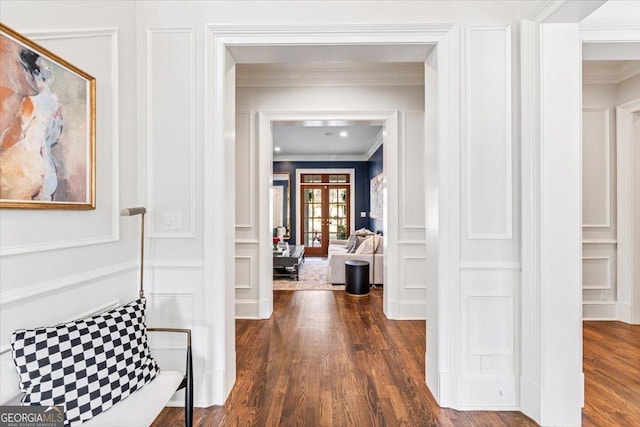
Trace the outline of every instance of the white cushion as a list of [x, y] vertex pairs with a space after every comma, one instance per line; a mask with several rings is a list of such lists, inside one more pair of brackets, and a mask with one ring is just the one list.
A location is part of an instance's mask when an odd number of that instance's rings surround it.
[[176, 391], [183, 379], [184, 374], [176, 371], [163, 371], [159, 372], [155, 379], [146, 385], [98, 416], [82, 424], [82, 426], [93, 427], [137, 427], [150, 426]]

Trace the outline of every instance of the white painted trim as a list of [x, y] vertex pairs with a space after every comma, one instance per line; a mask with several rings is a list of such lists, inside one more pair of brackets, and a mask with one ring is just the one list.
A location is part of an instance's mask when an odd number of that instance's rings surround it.
[[248, 131], [249, 157], [249, 166], [248, 170], [249, 176], [249, 205], [248, 207], [249, 219], [248, 223], [244, 224], [236, 223], [235, 226], [236, 229], [250, 229], [254, 227], [254, 197], [251, 191], [254, 191], [255, 181], [255, 126], [254, 113], [251, 111], [236, 111], [236, 115], [243, 114], [247, 114], [248, 116], [249, 127]]
[[640, 284], [634, 284], [634, 267], [635, 249], [634, 238], [635, 228], [640, 225], [634, 213], [635, 196], [637, 192], [634, 183], [634, 167], [635, 149], [633, 125], [633, 114], [640, 112], [640, 98], [621, 105], [616, 108], [617, 124], [617, 236], [618, 243], [617, 248], [617, 280], [618, 302], [629, 306], [629, 310], [620, 310], [618, 314], [625, 315], [618, 320], [635, 324], [640, 323], [640, 309], [634, 301], [637, 301], [637, 294], [640, 290]]
[[[149, 228], [148, 237], [154, 239], [195, 239], [196, 207], [196, 140], [195, 136], [196, 96], [195, 84], [196, 80], [196, 63], [194, 29], [190, 27], [173, 27], [171, 28], [147, 28], [146, 47], [146, 74], [145, 78], [146, 84], [146, 137], [145, 141], [147, 165], [146, 176], [146, 183], [147, 189], [146, 193], [147, 203], [151, 215], [148, 215]], [[191, 75], [190, 94], [191, 101], [190, 105], [191, 113], [189, 142], [190, 158], [190, 229], [183, 232], [156, 232], [155, 207], [153, 195], [155, 182], [153, 178], [154, 169], [153, 154], [154, 141], [153, 128], [153, 89], [152, 85], [153, 63], [153, 36], [155, 34], [176, 34], [185, 33], [190, 36]]]
[[254, 280], [254, 275], [252, 274], [253, 268], [252, 269], [253, 261], [254, 256], [245, 256], [247, 255], [242, 256], [236, 255], [235, 257], [235, 261], [239, 260], [240, 259], [248, 259], [249, 261], [249, 283], [246, 285], [238, 285], [237, 281], [236, 279], [235, 289], [251, 289], [253, 288]]
[[237, 244], [249, 245], [258, 244], [260, 243], [260, 240], [256, 239], [236, 239], [235, 242]]
[[[189, 298], [188, 299], [191, 309], [188, 313], [179, 313], [184, 316], [186, 321], [183, 325], [178, 325], [174, 324], [170, 325], [162, 324], [147, 324], [148, 327], [184, 327], [192, 330], [193, 334], [197, 326], [196, 318], [195, 291], [175, 290], [162, 290], [160, 291], [154, 291], [149, 293], [147, 305], [147, 309], [152, 303], [153, 298], [158, 297]], [[169, 341], [174, 344], [152, 345], [153, 341], [157, 341], [160, 339], [152, 337], [162, 334], [156, 333], [150, 336], [149, 348], [156, 350], [173, 350], [177, 349], [182, 350], [185, 348], [185, 344], [177, 344], [181, 341], [184, 342], [184, 338], [175, 339], [169, 338]]]
[[611, 197], [611, 148], [610, 117], [611, 116], [609, 108], [583, 108], [581, 112], [603, 112], [605, 117], [605, 146], [606, 150], [605, 159], [606, 164], [605, 177], [605, 196], [606, 200], [605, 213], [605, 218], [603, 223], [595, 223], [591, 224], [585, 223], [582, 224], [583, 229], [602, 228], [611, 228], [611, 206], [612, 202]]
[[111, 95], [113, 102], [111, 113], [112, 117], [111, 138], [112, 154], [111, 158], [112, 190], [111, 234], [99, 237], [84, 239], [65, 240], [54, 242], [6, 246], [0, 247], [0, 257], [77, 247], [81, 247], [114, 242], [120, 239], [120, 228], [119, 163], [119, 99], [118, 30], [113, 28], [102, 29], [57, 31], [26, 31], [22, 33], [34, 40], [49, 40], [108, 37], [110, 41], [112, 66], [111, 73], [112, 90]]
[[155, 259], [146, 263], [146, 267], [157, 269], [201, 269], [205, 266], [202, 260], [177, 260], [169, 259], [165, 260], [159, 259]]
[[365, 154], [361, 155], [355, 154], [279, 154], [273, 156], [273, 161], [283, 162], [288, 161], [294, 162], [301, 161], [359, 161], [367, 161], [368, 159]]
[[376, 136], [374, 144], [371, 146], [365, 155], [365, 161], [368, 161], [375, 153], [383, 143], [384, 141], [384, 129], [381, 129], [379, 133]]
[[[402, 281], [403, 289], [417, 289], [422, 290], [426, 289], [426, 283], [422, 283], [421, 285], [408, 285], [407, 283], [406, 260], [417, 260], [426, 262], [427, 258], [426, 256], [406, 256], [402, 256], [402, 265], [400, 271], [403, 276]], [[424, 300], [414, 301], [417, 304], [422, 304], [422, 308], [426, 310], [426, 304]], [[399, 313], [403, 313], [402, 318], [404, 319], [407, 312], [406, 312], [401, 309]], [[423, 313], [421, 319], [425, 318], [426, 313]], [[404, 301], [400, 301], [401, 305], [407, 303]]]
[[[301, 174], [349, 174], [350, 208], [350, 216], [349, 220], [351, 231], [355, 230], [355, 168], [349, 168], [317, 169], [296, 169], [296, 181], [295, 192], [298, 205], [300, 201], [299, 197], [301, 188], [306, 184], [301, 183]], [[302, 229], [301, 225], [302, 221], [301, 210], [296, 206], [296, 216], [295, 220], [296, 228], [296, 245], [302, 245]]]
[[607, 276], [607, 284], [598, 286], [588, 286], [584, 285], [584, 281], [582, 286], [583, 290], [610, 290], [612, 286], [611, 277], [611, 256], [583, 256], [582, 258], [584, 266], [585, 261], [594, 260], [607, 260], [606, 266]]
[[[464, 102], [465, 106], [464, 143], [466, 159], [465, 163], [466, 191], [466, 216], [465, 220], [466, 226], [466, 239], [471, 240], [509, 240], [513, 238], [513, 162], [512, 147], [513, 143], [512, 126], [512, 89], [511, 82], [512, 78], [511, 31], [511, 25], [470, 26], [466, 26], [465, 65], [464, 64], [465, 81]], [[468, 91], [471, 86], [471, 52], [470, 45], [472, 32], [504, 30], [505, 49], [504, 53], [505, 57], [505, 141], [505, 192], [506, 197], [505, 210], [506, 225], [504, 233], [478, 233], [473, 231], [471, 221], [472, 213], [471, 192], [471, 177], [469, 171], [470, 148], [468, 127], [469, 117], [469, 102], [467, 102]]]
[[516, 271], [521, 271], [521, 263], [517, 262], [460, 262], [460, 271], [474, 271], [493, 270]]
[[506, 355], [513, 356], [515, 352], [514, 333], [514, 322], [510, 322], [507, 326], [511, 328], [507, 334], [509, 342], [503, 347], [472, 346], [473, 341], [471, 324], [478, 323], [478, 319], [474, 318], [472, 310], [472, 300], [480, 301], [485, 300], [502, 300], [507, 302], [508, 311], [507, 316], [509, 319], [513, 319], [514, 305], [514, 296], [510, 294], [505, 294], [469, 293], [467, 296], [467, 309], [466, 318], [468, 323], [465, 327], [467, 332], [467, 340], [468, 354], [475, 355]]
[[[406, 117], [408, 113], [419, 113], [424, 117], [424, 111], [415, 111], [405, 110], [400, 116], [400, 122], [399, 126], [401, 130], [399, 141], [399, 152], [398, 156], [399, 160], [399, 171], [398, 169], [399, 181], [398, 186], [400, 194], [399, 195], [399, 202], [402, 203], [408, 200], [406, 192], [408, 184], [406, 178], [406, 171], [409, 170], [407, 163], [407, 132]], [[407, 230], [425, 230], [426, 226], [426, 219], [424, 224], [408, 224], [406, 216], [408, 209], [402, 209], [400, 215], [400, 228]], [[422, 141], [423, 151], [424, 149], [424, 137]], [[424, 203], [426, 204], [426, 199]]]
[[29, 300], [43, 297], [51, 293], [55, 293], [75, 287], [86, 285], [97, 280], [121, 274], [137, 268], [138, 262], [130, 261], [66, 276], [43, 282], [0, 293], [0, 307], [1, 307]]
[[618, 243], [616, 239], [583, 239], [581, 244], [595, 244], [593, 245], [602, 244], [617, 245], [617, 243]]
[[[215, 197], [225, 193], [224, 183], [225, 159], [218, 154], [225, 152], [224, 118], [225, 107], [225, 56], [227, 46], [238, 45], [252, 46], [298, 44], [348, 44], [429, 43], [437, 45], [435, 54], [437, 70], [433, 85], [438, 88], [436, 126], [432, 152], [424, 154], [438, 157], [438, 197], [430, 208], [439, 219], [437, 228], [428, 235], [437, 247], [438, 279], [430, 281], [431, 287], [428, 291], [437, 303], [438, 310], [427, 324], [427, 336], [431, 337], [428, 347], [430, 354], [427, 373], [427, 382], [437, 401], [444, 406], [457, 405], [459, 389], [454, 384], [450, 369], [459, 370], [457, 346], [459, 331], [453, 323], [458, 318], [459, 278], [459, 201], [458, 130], [459, 84], [457, 76], [458, 40], [458, 27], [454, 24], [427, 24], [423, 25], [403, 24], [379, 25], [375, 24], [349, 25], [332, 24], [328, 25], [283, 25], [279, 26], [205, 25], [204, 117], [213, 118], [205, 121], [204, 148], [204, 161], [208, 166], [204, 173], [204, 235], [225, 235], [225, 215], [215, 211]], [[208, 344], [203, 356], [209, 363], [209, 371], [205, 372], [203, 400], [208, 404], [222, 404], [232, 384], [235, 371], [235, 357], [233, 340], [228, 340], [227, 335], [233, 336], [235, 322], [233, 314], [235, 307], [226, 303], [232, 282], [225, 279], [226, 256], [233, 256], [233, 246], [227, 254], [222, 239], [205, 239], [204, 248], [205, 269], [204, 282], [214, 284], [205, 288], [205, 298], [214, 303], [204, 314], [204, 324], [212, 325], [205, 340]]]

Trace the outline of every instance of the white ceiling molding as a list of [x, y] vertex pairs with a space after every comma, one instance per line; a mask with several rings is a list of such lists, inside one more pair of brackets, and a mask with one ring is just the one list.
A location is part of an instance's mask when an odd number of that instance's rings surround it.
[[376, 139], [374, 143], [365, 155], [367, 162], [384, 142], [384, 128], [380, 130], [380, 131], [376, 137]]
[[640, 75], [640, 61], [583, 61], [583, 84], [617, 84], [630, 78]]
[[309, 64], [237, 64], [237, 70], [236, 81], [237, 87], [275, 87], [360, 86], [415, 86], [420, 87], [424, 85], [424, 64], [420, 63], [319, 63]]
[[301, 154], [279, 155], [274, 153], [273, 158], [273, 162], [282, 162], [287, 161], [292, 162], [315, 161], [367, 161], [369, 157], [363, 154]]

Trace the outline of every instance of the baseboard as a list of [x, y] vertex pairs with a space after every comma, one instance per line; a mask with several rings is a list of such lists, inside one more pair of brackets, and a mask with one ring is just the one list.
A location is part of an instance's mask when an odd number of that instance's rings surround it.
[[426, 301], [399, 301], [398, 304], [397, 320], [426, 320]]
[[541, 390], [540, 385], [529, 379], [530, 378], [520, 377], [520, 411], [535, 421], [539, 423], [541, 415]]
[[597, 303], [583, 302], [583, 320], [618, 320], [618, 310], [617, 305], [619, 305], [614, 302], [608, 303]]
[[480, 374], [470, 375], [469, 374], [461, 376], [460, 410], [520, 410], [518, 399], [519, 391], [519, 380], [516, 376], [502, 375], [492, 375]]
[[257, 300], [242, 300], [236, 299], [235, 305], [235, 309], [236, 319], [260, 319], [259, 314], [259, 304]]

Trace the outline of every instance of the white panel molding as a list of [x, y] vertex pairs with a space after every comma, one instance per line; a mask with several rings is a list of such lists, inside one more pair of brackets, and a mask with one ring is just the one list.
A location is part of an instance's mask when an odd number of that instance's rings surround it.
[[518, 262], [460, 262], [460, 271], [482, 271], [486, 270], [507, 271], [521, 271], [521, 264]]
[[426, 320], [426, 302], [423, 300], [419, 301], [411, 300], [399, 300], [397, 302], [398, 312], [393, 319], [402, 320]]
[[254, 299], [236, 299], [235, 306], [235, 319], [250, 319], [254, 320], [261, 319], [259, 312], [259, 302]]
[[248, 260], [248, 265], [243, 268], [248, 271], [249, 277], [249, 282], [245, 284], [238, 283], [238, 275], [236, 272], [236, 280], [235, 289], [252, 289], [254, 280], [253, 275], [253, 256], [240, 256], [236, 255], [235, 257], [236, 269], [237, 272], [238, 268], [240, 259], [245, 264]]
[[301, 161], [367, 161], [368, 159], [366, 154], [358, 155], [360, 154], [298, 154], [300, 155], [292, 154], [274, 154], [273, 161], [283, 162], [284, 161], [290, 161], [294, 162]]
[[403, 246], [424, 246], [426, 245], [426, 241], [424, 240], [398, 240], [398, 245]]
[[[404, 276], [403, 285], [403, 289], [426, 289], [426, 283], [425, 282], [413, 284], [408, 283], [409, 276], [407, 273], [407, 264], [414, 262], [424, 262], [426, 270], [426, 266], [427, 256], [402, 256], [402, 264], [401, 271]], [[426, 274], [422, 274], [424, 275], [420, 275], [420, 279], [425, 280], [426, 278]], [[424, 301], [421, 302], [424, 303]]]
[[602, 113], [605, 125], [605, 138], [604, 142], [605, 146], [605, 193], [604, 197], [606, 202], [605, 205], [605, 219], [600, 223], [583, 223], [583, 229], [602, 228], [611, 228], [611, 206], [612, 202], [611, 197], [611, 153], [610, 130], [610, 108], [583, 108], [582, 112], [598, 112]]
[[[408, 167], [408, 156], [407, 119], [407, 115], [413, 113], [418, 113], [424, 116], [424, 112], [416, 111], [406, 111], [400, 115], [400, 128], [402, 129], [400, 141], [402, 155], [400, 158], [400, 167], [399, 171], [400, 179], [400, 183], [399, 187], [400, 193], [400, 200], [405, 208], [401, 210], [401, 228], [406, 229], [425, 230], [428, 218], [424, 218], [425, 223], [419, 224], [410, 224], [406, 217], [408, 209], [406, 209], [407, 203], [407, 190], [409, 186], [421, 184], [424, 182], [424, 178], [418, 183], [411, 183], [407, 182], [406, 175], [411, 168]], [[424, 138], [419, 144], [424, 150]], [[420, 197], [426, 197], [423, 193]]]
[[[186, 300], [187, 306], [187, 310], [182, 310], [180, 314], [183, 316], [186, 322], [182, 324], [176, 324], [174, 321], [169, 324], [163, 322], [155, 323], [152, 311], [147, 315], [149, 327], [166, 327], [191, 329], [195, 335], [196, 324], [195, 291], [173, 290], [166, 291], [155, 291], [148, 294], [149, 301], [146, 307], [154, 307], [154, 303], [163, 298], [169, 298], [175, 302], [180, 299]], [[178, 337], [158, 332], [150, 334], [150, 347], [157, 350], [178, 349], [184, 350], [185, 346], [183, 337]], [[163, 317], [161, 315], [156, 321]]]
[[581, 244], [596, 245], [617, 245], [617, 239], [583, 239]]
[[44, 40], [53, 40], [87, 38], [106, 38], [110, 39], [111, 55], [111, 79], [112, 87], [111, 96], [113, 100], [112, 111], [112, 124], [111, 128], [112, 138], [112, 154], [111, 159], [112, 189], [111, 234], [92, 238], [83, 239], [65, 240], [54, 242], [6, 246], [0, 247], [0, 257], [61, 249], [67, 248], [88, 246], [118, 241], [120, 237], [119, 204], [120, 206], [119, 189], [119, 99], [118, 30], [114, 28], [105, 29], [90, 29], [59, 31], [26, 31], [22, 33], [35, 41]]
[[583, 301], [583, 320], [590, 321], [614, 321], [619, 320], [619, 304], [615, 302], [589, 301]]
[[[149, 227], [148, 238], [163, 239], [191, 239], [195, 238], [196, 210], [196, 163], [195, 116], [196, 109], [195, 105], [196, 99], [195, 87], [196, 81], [196, 63], [194, 30], [190, 27], [177, 27], [173, 28], [147, 28], [146, 47], [147, 56], [146, 61], [146, 147], [147, 169], [146, 177], [147, 191], [147, 204], [152, 215], [148, 215]], [[157, 232], [153, 213], [155, 212], [154, 197], [154, 184], [153, 175], [154, 171], [153, 142], [153, 88], [152, 84], [153, 78], [153, 34], [188, 34], [190, 38], [189, 49], [191, 61], [190, 104], [191, 114], [189, 139], [190, 161], [190, 176], [189, 181], [190, 185], [188, 190], [190, 197], [190, 229], [183, 232]]]
[[[503, 355], [514, 356], [514, 328], [513, 305], [514, 303], [512, 295], [497, 295], [475, 294], [469, 294], [467, 305], [467, 345], [469, 354], [476, 355]], [[503, 324], [506, 330], [504, 335], [506, 339], [504, 343], [494, 346], [490, 346], [483, 344], [486, 340], [481, 337], [476, 337], [473, 332], [474, 330], [474, 325], [482, 325], [488, 328], [487, 322], [483, 322], [478, 313], [474, 310], [474, 306], [477, 310], [478, 304], [490, 301], [496, 302], [499, 301], [505, 304], [505, 318]]]
[[[241, 115], [246, 115], [248, 123], [248, 155], [249, 157], [248, 162], [249, 166], [248, 171], [248, 176], [249, 187], [247, 193], [248, 200], [247, 201], [247, 220], [242, 223], [236, 223], [236, 229], [250, 229], [254, 227], [254, 195], [256, 190], [255, 185], [255, 126], [252, 112], [248, 111], [236, 111], [236, 116]], [[235, 121], [237, 126], [239, 121]]]
[[[463, 99], [465, 106], [465, 122], [463, 128], [463, 140], [465, 149], [466, 203], [466, 239], [471, 240], [508, 240], [513, 238], [513, 188], [512, 124], [512, 97], [511, 82], [512, 76], [511, 29], [510, 25], [493, 25], [489, 26], [466, 26], [466, 42], [464, 71], [465, 75], [465, 87]], [[503, 206], [505, 214], [504, 232], [500, 233], [479, 231], [473, 229], [472, 219], [474, 215], [474, 207], [471, 196], [471, 184], [473, 179], [470, 166], [473, 158], [470, 152], [471, 142], [471, 135], [473, 131], [470, 127], [471, 118], [470, 103], [470, 90], [472, 86], [471, 77], [473, 72], [472, 59], [471, 39], [474, 32], [496, 31], [504, 33], [505, 47], [504, 51], [505, 95], [504, 103], [505, 107], [504, 115], [505, 135], [504, 145], [505, 159], [504, 171], [505, 177], [505, 205]]]
[[87, 271], [80, 273], [66, 276], [49, 281], [27, 286], [21, 288], [0, 293], [0, 307], [46, 296], [47, 294], [60, 292], [72, 288], [89, 284], [93, 282], [130, 271], [136, 269], [138, 265], [137, 261], [131, 261]]
[[146, 266], [151, 268], [158, 269], [202, 269], [204, 266], [204, 262], [201, 260], [168, 260], [156, 259], [146, 263]]
[[260, 243], [261, 242], [257, 239], [236, 239], [235, 242], [236, 244], [241, 245], [256, 245]]
[[611, 275], [612, 271], [611, 266], [611, 256], [582, 256], [583, 264], [583, 269], [585, 264], [601, 264], [601, 261], [605, 261], [604, 263], [606, 274], [606, 283], [602, 285], [585, 285], [583, 276], [583, 284], [582, 288], [585, 290], [610, 290], [612, 286]]

